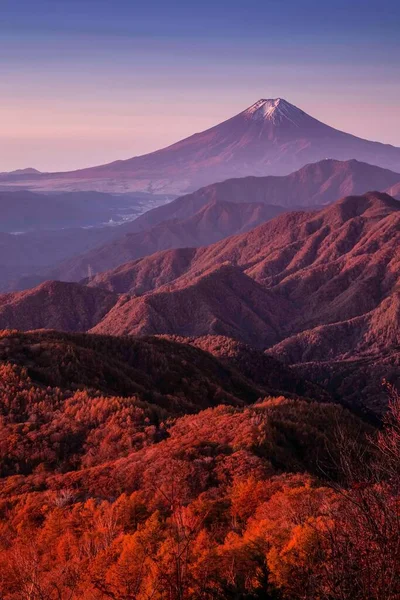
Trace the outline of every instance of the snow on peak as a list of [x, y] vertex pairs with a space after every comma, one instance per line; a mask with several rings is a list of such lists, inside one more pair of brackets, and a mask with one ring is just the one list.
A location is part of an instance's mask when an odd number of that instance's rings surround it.
[[281, 123], [287, 121], [298, 127], [300, 126], [302, 121], [308, 116], [302, 111], [282, 98], [277, 98], [275, 99], [261, 99], [246, 110], [244, 112], [245, 117], [258, 121], [269, 121], [276, 125]]

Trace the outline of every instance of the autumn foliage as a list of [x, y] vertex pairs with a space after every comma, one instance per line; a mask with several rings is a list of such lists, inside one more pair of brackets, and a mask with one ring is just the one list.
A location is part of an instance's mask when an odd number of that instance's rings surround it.
[[[366, 600], [393, 600], [399, 597], [400, 561], [400, 403], [393, 389], [391, 408], [379, 432], [338, 405], [290, 395], [256, 397], [262, 381], [256, 387], [240, 372], [198, 349], [165, 340], [134, 341], [47, 333], [23, 334], [9, 333], [0, 338], [0, 563], [0, 596], [2, 600], [279, 600]], [[168, 348], [171, 361], [161, 360]], [[96, 357], [97, 369], [91, 368]]]

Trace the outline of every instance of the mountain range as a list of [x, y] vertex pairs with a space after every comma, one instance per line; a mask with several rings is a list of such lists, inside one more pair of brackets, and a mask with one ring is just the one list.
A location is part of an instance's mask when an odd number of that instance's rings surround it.
[[[4, 276], [3, 289], [24, 289], [47, 279], [56, 279], [78, 281], [88, 276], [88, 270], [95, 274], [164, 249], [207, 245], [229, 236], [249, 230], [283, 212], [298, 208], [309, 210], [328, 204], [343, 196], [363, 193], [371, 189], [383, 191], [389, 188], [395, 191], [396, 183], [400, 181], [400, 174], [353, 160], [344, 162], [332, 160], [327, 160], [308, 165], [288, 176], [234, 179], [211, 185], [149, 210], [134, 220], [118, 226], [86, 229], [65, 229], [57, 234], [53, 231], [27, 234], [23, 236], [5, 236], [3, 258], [9, 270]], [[16, 246], [24, 258], [19, 261]], [[28, 271], [30, 276], [21, 278], [21, 274]], [[7, 242], [11, 249], [7, 253]]]
[[165, 193], [182, 194], [212, 183], [234, 177], [277, 175], [288, 174], [311, 162], [316, 162], [326, 158], [342, 160], [355, 159], [385, 168], [400, 171], [400, 148], [359, 138], [324, 124], [282, 98], [260, 100], [237, 115], [203, 132], [195, 134], [166, 148], [148, 154], [95, 167], [61, 173], [16, 173], [0, 176], [0, 186], [22, 186], [30, 190], [61, 191], [94, 190], [108, 192], [144, 191], [152, 193]]
[[399, 281], [400, 203], [385, 193], [373, 192], [360, 196], [348, 196], [321, 210], [287, 212], [249, 231], [201, 248], [185, 248], [163, 251], [125, 264], [113, 270], [97, 275], [86, 284], [47, 283], [29, 291], [0, 296], [0, 327], [6, 329], [58, 328], [73, 331], [79, 330], [118, 336], [166, 334], [187, 337], [226, 336], [267, 351], [289, 365], [319, 364], [332, 373], [332, 363], [343, 369], [343, 361], [353, 361], [353, 370], [372, 357], [383, 376], [397, 371], [400, 307]]
[[[211, 280], [210, 290], [227, 280], [235, 298], [238, 290], [245, 288], [247, 280], [276, 298], [275, 315], [279, 321], [280, 336], [285, 338], [302, 330], [356, 318], [380, 307], [381, 311], [389, 310], [388, 297], [395, 303], [398, 283], [398, 255], [400, 203], [386, 194], [370, 193], [363, 196], [349, 196], [319, 212], [293, 212], [282, 215], [246, 233], [228, 238], [205, 248], [176, 250], [156, 254], [123, 267], [124, 290], [118, 277], [121, 269], [100, 275], [90, 282], [88, 286], [101, 286], [113, 291], [113, 282], [117, 282], [118, 292], [133, 294], [142, 293], [136, 286], [137, 281], [141, 289], [146, 288], [147, 294], [129, 300], [134, 310], [127, 310], [125, 302], [117, 320], [119, 328], [124, 321], [123, 315], [133, 316], [140, 307], [141, 318], [130, 322], [134, 331], [139, 324], [142, 333], [182, 333], [177, 331], [162, 330], [163, 326], [143, 317], [142, 310], [151, 310], [152, 302], [159, 298], [163, 307], [162, 316], [174, 330], [174, 318], [181, 319], [183, 312], [172, 307], [168, 310], [169, 299], [182, 297], [182, 311], [189, 290], [200, 288], [192, 297], [201, 298], [200, 290]], [[204, 328], [203, 334], [220, 332], [207, 330], [210, 326], [215, 327], [215, 321], [194, 319], [196, 325]], [[157, 278], [161, 262], [164, 278], [161, 287]], [[99, 328], [108, 326], [109, 314]], [[236, 310], [231, 313], [235, 318], [243, 317]], [[226, 295], [215, 294], [216, 298], [228, 300]], [[249, 291], [242, 296], [247, 299], [252, 297]], [[283, 310], [281, 319], [278, 312], [281, 306]], [[208, 298], [214, 300], [211, 291]], [[165, 273], [171, 274], [168, 281]], [[230, 313], [226, 310], [225, 319]]]

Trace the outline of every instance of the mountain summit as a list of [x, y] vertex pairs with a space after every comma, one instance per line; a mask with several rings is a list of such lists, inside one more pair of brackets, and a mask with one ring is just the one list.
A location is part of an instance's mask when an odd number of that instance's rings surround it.
[[[93, 190], [118, 192], [137, 191], [180, 194], [192, 191], [209, 184], [235, 177], [277, 175], [286, 175], [308, 164], [327, 158], [342, 160], [356, 159], [374, 165], [400, 172], [400, 148], [365, 140], [335, 129], [319, 121], [282, 98], [262, 99], [235, 116], [203, 132], [195, 134], [168, 147], [149, 154], [77, 171], [65, 173], [34, 174], [29, 181], [26, 175], [21, 176], [21, 184], [26, 188], [46, 190]], [[18, 185], [18, 176], [0, 176], [1, 185]]]
[[241, 113], [247, 118], [256, 121], [268, 121], [276, 126], [288, 122], [297, 127], [301, 127], [310, 120], [314, 120], [303, 111], [281, 98], [274, 99], [261, 99]]

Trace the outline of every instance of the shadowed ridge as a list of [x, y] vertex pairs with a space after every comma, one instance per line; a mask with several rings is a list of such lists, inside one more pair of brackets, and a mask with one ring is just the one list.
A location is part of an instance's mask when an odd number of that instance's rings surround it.
[[134, 398], [170, 410], [174, 413], [197, 412], [205, 408], [222, 404], [241, 406], [255, 402], [261, 397], [271, 392], [271, 386], [250, 381], [242, 372], [199, 347], [176, 341], [154, 337], [132, 338], [56, 332], [58, 331], [11, 332], [4, 331], [0, 337], [0, 358], [2, 362], [26, 369], [35, 385], [49, 386], [67, 391], [84, 388], [90, 393]]
[[273, 395], [279, 395], [284, 392], [286, 396], [292, 394], [316, 399], [325, 402], [332, 401], [328, 393], [320, 386], [298, 377], [289, 367], [284, 365], [274, 357], [260, 350], [233, 339], [219, 335], [208, 335], [192, 338], [187, 338], [176, 336], [162, 336], [172, 340], [193, 345], [210, 353], [239, 372], [258, 385], [265, 386], [272, 391]]

